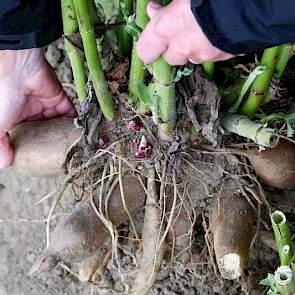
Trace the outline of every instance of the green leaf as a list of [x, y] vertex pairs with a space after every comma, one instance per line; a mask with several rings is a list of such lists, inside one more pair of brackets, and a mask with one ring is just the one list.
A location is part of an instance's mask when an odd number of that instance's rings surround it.
[[244, 84], [242, 88], [238, 99], [233, 106], [229, 109], [229, 113], [236, 113], [243, 99], [246, 94], [257, 77], [263, 73], [266, 68], [266, 66], [259, 65], [251, 72]]
[[142, 29], [138, 26], [136, 24], [134, 20], [133, 22], [134, 17], [132, 16], [131, 15], [128, 19], [127, 23], [125, 27], [126, 30], [128, 34], [132, 36], [135, 41], [137, 41], [138, 40], [141, 33], [142, 33]]
[[174, 82], [176, 82], [180, 81], [182, 77], [187, 76], [189, 76], [193, 71], [193, 69], [190, 69], [185, 67], [184, 69], [178, 69], [175, 77]]
[[136, 86], [139, 97], [138, 97], [139, 99], [145, 106], [150, 107], [152, 103], [152, 99], [153, 99], [151, 94], [150, 93], [148, 88], [143, 82], [139, 81], [136, 84]]
[[292, 138], [295, 132], [293, 128], [293, 126], [295, 123], [295, 113], [286, 114], [282, 113], [274, 113], [261, 119], [261, 123], [266, 124], [266, 123], [277, 122], [282, 121], [286, 123], [287, 127], [287, 136]]
[[122, 1], [120, 1], [121, 10], [124, 18], [126, 22], [126, 24], [125, 28], [127, 33], [133, 37], [136, 42], [142, 32], [142, 29], [138, 26], [137, 25], [135, 21], [135, 15], [132, 15], [130, 16], [127, 8], [125, 3]]
[[264, 279], [260, 281], [260, 283], [261, 285], [273, 287], [275, 285], [276, 279], [274, 274], [272, 274], [268, 273], [267, 278]]
[[117, 17], [119, 14], [120, 7], [119, 6], [119, 1], [117, 0], [94, 0], [95, 4], [99, 11], [99, 15], [103, 14], [104, 20], [106, 22], [108, 22], [115, 17]]

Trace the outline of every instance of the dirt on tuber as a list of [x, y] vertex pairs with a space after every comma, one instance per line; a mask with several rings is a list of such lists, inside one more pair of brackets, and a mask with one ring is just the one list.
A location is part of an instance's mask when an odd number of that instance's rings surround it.
[[15, 152], [14, 160], [12, 166], [18, 171], [37, 176], [44, 176], [57, 175], [62, 173], [62, 165], [65, 159], [68, 150], [81, 138], [83, 131], [84, 130], [75, 126], [73, 119], [62, 118], [43, 121], [25, 122], [13, 129], [10, 135]]
[[[94, 255], [103, 245], [105, 241], [110, 235], [108, 230], [103, 223], [94, 210], [89, 198], [79, 204], [72, 213], [59, 223], [53, 232], [49, 246], [38, 259], [30, 271], [31, 274], [50, 270], [56, 266], [61, 261], [68, 263], [77, 262]], [[129, 176], [123, 177], [124, 196], [126, 205], [130, 214], [135, 214], [138, 210], [144, 206], [146, 196], [144, 188], [137, 178]], [[108, 213], [109, 219], [114, 225], [118, 225], [127, 220], [128, 215], [124, 208], [120, 191], [119, 185], [117, 185], [111, 194], [108, 201]], [[98, 206], [99, 198], [99, 194], [95, 194], [94, 199], [95, 206]]]

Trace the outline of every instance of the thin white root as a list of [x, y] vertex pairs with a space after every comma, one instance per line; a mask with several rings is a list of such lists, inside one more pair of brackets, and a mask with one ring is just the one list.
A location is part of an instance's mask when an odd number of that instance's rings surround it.
[[132, 295], [144, 295], [149, 294], [150, 291], [155, 282], [161, 267], [165, 250], [165, 243], [157, 243], [158, 239], [161, 221], [161, 213], [158, 204], [158, 196], [156, 191], [155, 178], [155, 171], [153, 167], [149, 172], [148, 180], [147, 185], [147, 194], [145, 214], [143, 230], [142, 236], [143, 252], [142, 257], [140, 263], [140, 269], [137, 274], [134, 284], [129, 294]]

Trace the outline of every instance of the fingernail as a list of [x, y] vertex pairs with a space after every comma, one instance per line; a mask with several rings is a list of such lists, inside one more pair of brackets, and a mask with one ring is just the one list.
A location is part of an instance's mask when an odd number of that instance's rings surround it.
[[148, 4], [150, 8], [155, 9], [163, 8], [162, 7], [159, 3], [155, 2], [151, 1], [153, 2], [149, 2], [149, 4]]

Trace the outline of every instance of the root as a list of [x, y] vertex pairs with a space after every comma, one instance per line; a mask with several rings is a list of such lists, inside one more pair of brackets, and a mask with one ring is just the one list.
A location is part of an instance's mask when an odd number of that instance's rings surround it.
[[[92, 280], [95, 281], [101, 276], [103, 275], [106, 265], [108, 262], [111, 256], [112, 251], [111, 250], [111, 241], [109, 238], [104, 244], [104, 245], [99, 251], [99, 252], [92, 256], [83, 260], [80, 265], [79, 270], [79, 279], [82, 281], [87, 282]], [[106, 257], [108, 257], [107, 261], [105, 264]]]
[[155, 178], [155, 172], [154, 168], [150, 168], [147, 187], [148, 194], [147, 197], [145, 214], [143, 232], [142, 236], [143, 250], [143, 254], [140, 263], [140, 269], [137, 274], [135, 281], [130, 293], [132, 295], [144, 295], [149, 293], [156, 279], [161, 266], [165, 250], [165, 244], [162, 240], [159, 244], [157, 244], [161, 221], [161, 213], [158, 206], [158, 196], [156, 191]]
[[58, 192], [55, 197], [52, 205], [48, 214], [46, 228], [46, 239], [47, 247], [49, 246], [50, 240], [50, 231], [51, 219], [59, 201], [61, 198], [66, 188], [68, 183], [66, 182], [61, 188]]
[[96, 281], [100, 278], [102, 278], [108, 264], [108, 263], [112, 257], [112, 250], [109, 250], [106, 254], [102, 262], [96, 270], [92, 277], [92, 281]]

